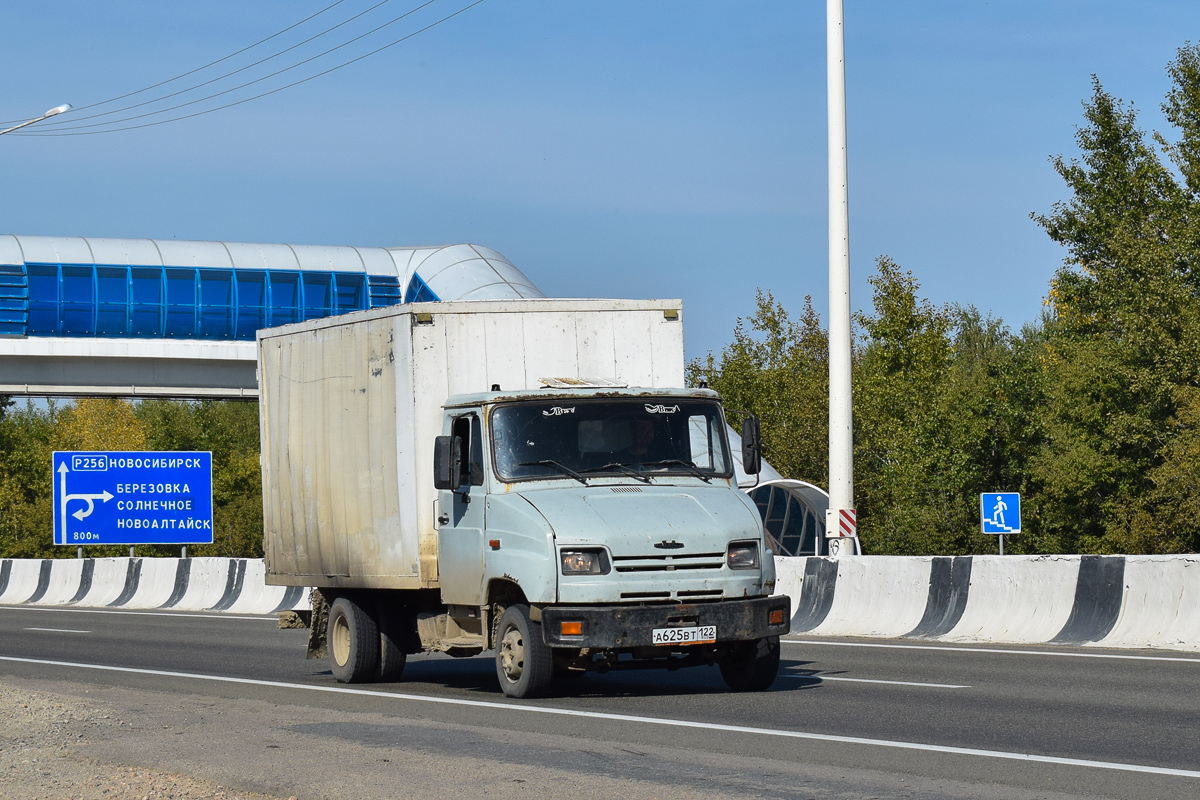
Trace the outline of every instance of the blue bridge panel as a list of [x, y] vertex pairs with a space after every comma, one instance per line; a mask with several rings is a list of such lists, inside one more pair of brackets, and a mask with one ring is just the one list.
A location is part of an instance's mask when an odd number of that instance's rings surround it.
[[[80, 336], [252, 340], [257, 329], [401, 303], [401, 289], [397, 276], [332, 271], [133, 266], [90, 264], [29, 263], [22, 266], [0, 266], [0, 334], [38, 336]], [[408, 302], [439, 299], [419, 277], [414, 274], [405, 297]]]
[[21, 266], [0, 265], [0, 335], [18, 335], [24, 333], [28, 318], [28, 280]]

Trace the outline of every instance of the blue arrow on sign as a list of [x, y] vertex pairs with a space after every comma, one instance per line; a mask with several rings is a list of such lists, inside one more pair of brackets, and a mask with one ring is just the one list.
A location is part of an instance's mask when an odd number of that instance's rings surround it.
[[1021, 533], [1021, 509], [1020, 494], [1015, 492], [1008, 493], [981, 493], [980, 500], [981, 531], [985, 534], [1002, 535]]

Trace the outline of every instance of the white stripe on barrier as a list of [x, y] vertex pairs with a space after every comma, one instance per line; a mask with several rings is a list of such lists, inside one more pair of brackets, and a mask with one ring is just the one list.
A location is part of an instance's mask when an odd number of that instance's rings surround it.
[[35, 592], [38, 584], [42, 560], [38, 559], [12, 559], [11, 564], [11, 570], [7, 587], [4, 593], [0, 598], [0, 602], [12, 604], [17, 603], [26, 603]]
[[126, 557], [119, 558], [95, 558], [91, 586], [88, 592], [76, 605], [88, 607], [100, 607], [107, 606], [118, 599], [124, 590], [129, 568], [130, 559]]
[[941, 639], [947, 641], [974, 642], [1040, 643], [1049, 641], [1061, 631], [1070, 617], [1074, 602], [1080, 562], [1080, 556], [974, 556], [971, 565], [971, 579], [965, 610], [958, 624]]
[[824, 621], [810, 633], [821, 635], [896, 637], [906, 634], [917, 626], [925, 613], [932, 559], [927, 557], [899, 558], [887, 556], [840, 557], [833, 603]]
[[178, 566], [178, 558], [142, 558], [140, 562], [140, 574], [136, 593], [120, 608], [135, 609], [148, 609], [157, 608], [167, 601], [173, 594]]
[[265, 565], [261, 559], [247, 561], [242, 591], [238, 598], [231, 607], [226, 610], [232, 613], [264, 613], [272, 611], [280, 605], [284, 599], [288, 587], [265, 585]]
[[50, 578], [47, 590], [38, 602], [39, 604], [56, 605], [64, 604], [70, 601], [79, 590], [83, 569], [83, 561], [76, 559], [67, 560], [57, 559], [51, 562]]
[[187, 589], [180, 601], [171, 607], [174, 610], [207, 610], [216, 605], [224, 596], [230, 571], [236, 569], [237, 561], [225, 558], [191, 558], [189, 579]]
[[776, 584], [772, 595], [785, 595], [791, 598], [791, 613], [794, 614], [801, 595], [803, 578], [807, 557], [798, 557], [774, 556], [776, 571]]
[[1095, 644], [1102, 647], [1165, 648], [1200, 651], [1200, 556], [1127, 556], [1125, 560], [1123, 607], [1117, 621], [1109, 635]]

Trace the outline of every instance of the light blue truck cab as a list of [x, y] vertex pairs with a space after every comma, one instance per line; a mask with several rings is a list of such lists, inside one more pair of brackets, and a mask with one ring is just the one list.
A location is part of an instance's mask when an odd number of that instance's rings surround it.
[[[761, 690], [771, 686], [779, 665], [779, 636], [789, 631], [790, 599], [772, 595], [776, 574], [759, 512], [748, 496], [738, 489], [719, 395], [707, 389], [569, 388], [495, 391], [449, 397], [444, 406], [443, 434], [434, 444], [439, 601], [460, 631], [478, 630], [482, 647], [495, 648], [497, 674], [505, 694], [522, 698], [545, 692], [556, 673], [717, 664], [731, 689]], [[756, 472], [758, 438], [755, 420], [744, 435], [743, 464]]]

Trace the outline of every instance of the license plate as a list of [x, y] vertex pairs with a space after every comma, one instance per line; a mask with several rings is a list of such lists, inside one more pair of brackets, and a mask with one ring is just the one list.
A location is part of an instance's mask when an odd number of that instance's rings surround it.
[[716, 643], [717, 631], [715, 624], [706, 626], [680, 627], [671, 628], [652, 629], [652, 643], [657, 646], [666, 645], [686, 645], [708, 643]]

